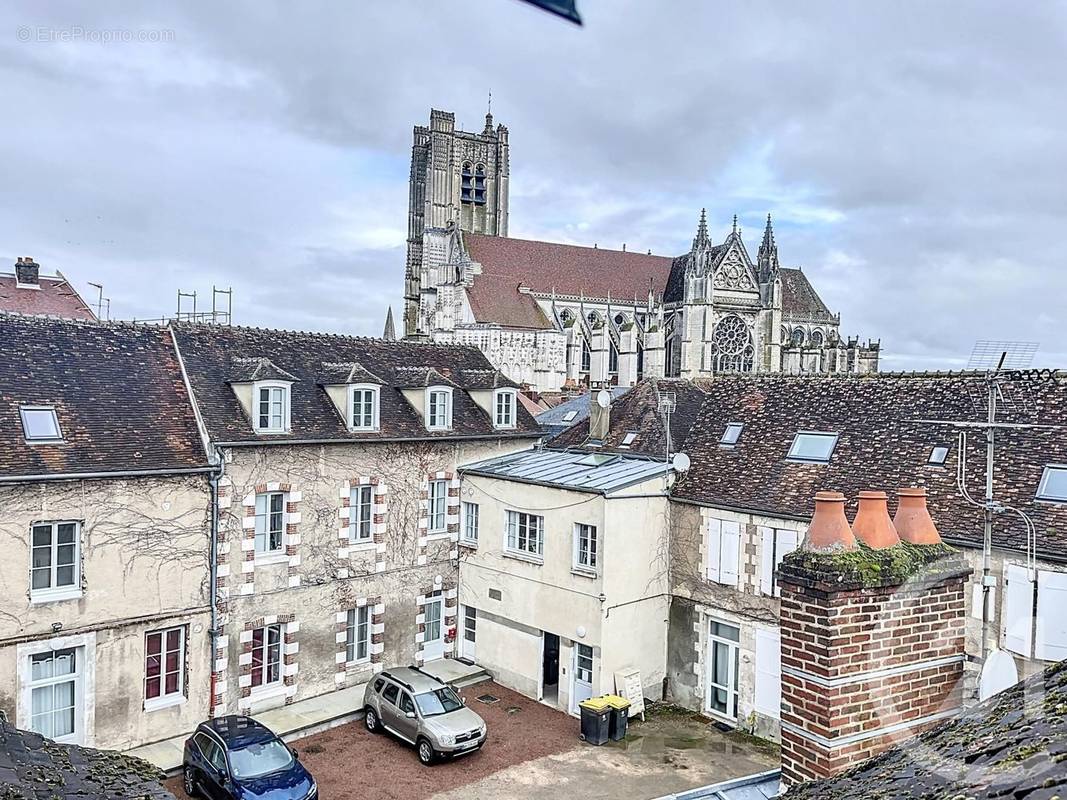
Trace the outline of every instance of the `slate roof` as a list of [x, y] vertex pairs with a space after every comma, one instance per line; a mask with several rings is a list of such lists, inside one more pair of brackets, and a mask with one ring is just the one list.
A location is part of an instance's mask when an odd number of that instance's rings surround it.
[[[357, 441], [362, 440], [536, 437], [540, 431], [530, 414], [519, 405], [516, 430], [495, 430], [488, 414], [469, 396], [469, 391], [505, 384], [477, 348], [291, 331], [221, 326], [178, 324], [173, 329], [201, 415], [213, 442], [233, 444], [296, 441]], [[284, 434], [256, 434], [228, 381], [237, 358], [267, 359], [296, 378], [291, 390], [291, 432]], [[354, 363], [380, 380], [380, 431], [351, 433], [324, 389], [324, 382], [337, 378], [336, 365]], [[428, 386], [427, 381], [456, 385], [453, 397], [453, 430], [428, 432], [420, 415], [402, 394], [401, 387]]]
[[[852, 499], [863, 489], [884, 489], [890, 493], [902, 486], [926, 486], [930, 510], [944, 537], [962, 544], [979, 545], [982, 537], [982, 512], [965, 501], [956, 484], [958, 430], [921, 420], [983, 420], [986, 394], [985, 378], [979, 373], [931, 374], [883, 373], [856, 377], [726, 376], [703, 379], [678, 394], [678, 409], [672, 418], [676, 450], [684, 450], [693, 464], [672, 490], [677, 499], [798, 519], [810, 519], [817, 490], [839, 490]], [[1037, 377], [1017, 375], [1006, 384], [998, 420], [1060, 427], [997, 431], [995, 499], [1025, 512], [1036, 524], [1038, 553], [1067, 558], [1067, 506], [1034, 500], [1045, 464], [1067, 464], [1067, 375]], [[612, 406], [610, 435], [605, 449], [616, 450], [628, 430], [642, 431], [633, 448], [651, 453], [662, 452], [662, 423], [656, 410], [655, 382], [645, 380]], [[829, 464], [794, 463], [785, 459], [797, 431], [838, 432], [839, 437]], [[971, 431], [968, 442], [966, 484], [975, 495], [984, 488], [984, 438], [980, 431]], [[1016, 515], [997, 514], [994, 524], [994, 544], [1019, 550], [1025, 546], [1025, 528]], [[586, 422], [549, 441], [549, 446], [583, 447], [589, 429]], [[718, 443], [728, 422], [745, 425], [735, 448], [724, 448]], [[950, 447], [944, 467], [927, 465], [934, 445]], [[685, 381], [659, 381], [681, 387]]]
[[784, 794], [784, 800], [932, 800], [1006, 798], [1050, 800], [1067, 796], [1067, 661], [1061, 661], [1015, 686], [976, 705], [954, 720], [948, 721], [831, 779], [803, 784]]
[[7, 800], [70, 800], [90, 798], [94, 800], [174, 800], [174, 795], [161, 786], [163, 774], [147, 762], [116, 752], [59, 744], [38, 734], [17, 729], [0, 719], [0, 798]]
[[40, 276], [39, 281], [39, 289], [18, 288], [15, 274], [0, 274], [0, 312], [9, 312], [33, 315], [47, 315], [86, 320], [93, 320], [97, 317], [69, 282], [61, 276], [57, 277]]
[[833, 320], [833, 315], [819, 296], [803, 271], [799, 269], [781, 268], [780, 273], [782, 284], [782, 310], [784, 315], [794, 318], [803, 318], [818, 322], [828, 322]]
[[[0, 314], [0, 478], [35, 475], [62, 476], [81, 473], [207, 469], [207, 459], [168, 329], [156, 326], [91, 322]], [[54, 406], [64, 439], [63, 443], [30, 445], [25, 441], [20, 414], [20, 405]]]
[[[551, 435], [556, 435], [588, 418], [590, 411], [590, 403], [593, 397], [588, 391], [548, 409], [543, 410], [535, 416], [536, 421]], [[629, 387], [613, 386], [610, 391], [615, 401], [631, 389]], [[567, 420], [567, 415], [573, 412], [574, 416]]]

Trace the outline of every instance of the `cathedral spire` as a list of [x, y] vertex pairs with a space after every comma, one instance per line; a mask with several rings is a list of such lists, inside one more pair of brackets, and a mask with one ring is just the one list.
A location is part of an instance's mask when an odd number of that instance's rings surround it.
[[779, 266], [777, 249], [772, 224], [771, 215], [768, 214], [767, 221], [762, 242], [757, 255], [757, 262], [760, 282], [765, 282], [769, 280], [778, 272]]
[[706, 220], [706, 209], [702, 208], [696, 235], [693, 241], [692, 251], [696, 251], [702, 247], [707, 247], [711, 244], [708, 232]]
[[732, 232], [733, 237], [738, 235], [738, 218], [737, 213], [733, 215]]
[[389, 305], [382, 338], [387, 341], [395, 341], [396, 339], [392, 308]]

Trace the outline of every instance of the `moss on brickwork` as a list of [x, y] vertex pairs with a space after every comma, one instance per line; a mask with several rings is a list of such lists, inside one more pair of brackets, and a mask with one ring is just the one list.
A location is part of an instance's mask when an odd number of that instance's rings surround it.
[[918, 545], [902, 542], [890, 548], [873, 549], [862, 543], [854, 551], [814, 552], [799, 550], [787, 555], [783, 563], [783, 573], [835, 584], [867, 586], [882, 586], [899, 585], [921, 574], [932, 577], [943, 571], [953, 571], [959, 567], [958, 550], [946, 544]]

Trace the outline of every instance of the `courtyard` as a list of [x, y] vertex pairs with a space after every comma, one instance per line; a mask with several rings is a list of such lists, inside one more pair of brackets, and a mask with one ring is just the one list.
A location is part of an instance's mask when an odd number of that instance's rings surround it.
[[[563, 792], [578, 793], [584, 798], [612, 798], [616, 800], [643, 800], [778, 767], [774, 747], [741, 735], [721, 732], [701, 717], [667, 708], [651, 710], [646, 721], [632, 720], [627, 740], [597, 748], [580, 741], [578, 720], [488, 681], [462, 691], [467, 703], [487, 721], [491, 735], [480, 752], [428, 768], [420, 765], [413, 749], [386, 735], [371, 734], [357, 721], [293, 742], [300, 759], [315, 777], [323, 800], [373, 797], [379, 800], [496, 800], [515, 797], [524, 800], [554, 800]], [[181, 800], [187, 800], [179, 777], [168, 780], [167, 787]], [[490, 694], [498, 701], [487, 705], [477, 699]]]

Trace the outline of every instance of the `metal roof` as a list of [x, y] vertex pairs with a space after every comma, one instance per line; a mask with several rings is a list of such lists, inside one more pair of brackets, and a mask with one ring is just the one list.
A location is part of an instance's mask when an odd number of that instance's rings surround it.
[[461, 472], [489, 477], [605, 494], [663, 475], [669, 468], [662, 461], [611, 453], [591, 453], [587, 451], [531, 450], [481, 462], [461, 468]]
[[773, 770], [767, 772], [754, 774], [742, 778], [664, 796], [656, 800], [766, 800], [779, 796], [780, 770]]

